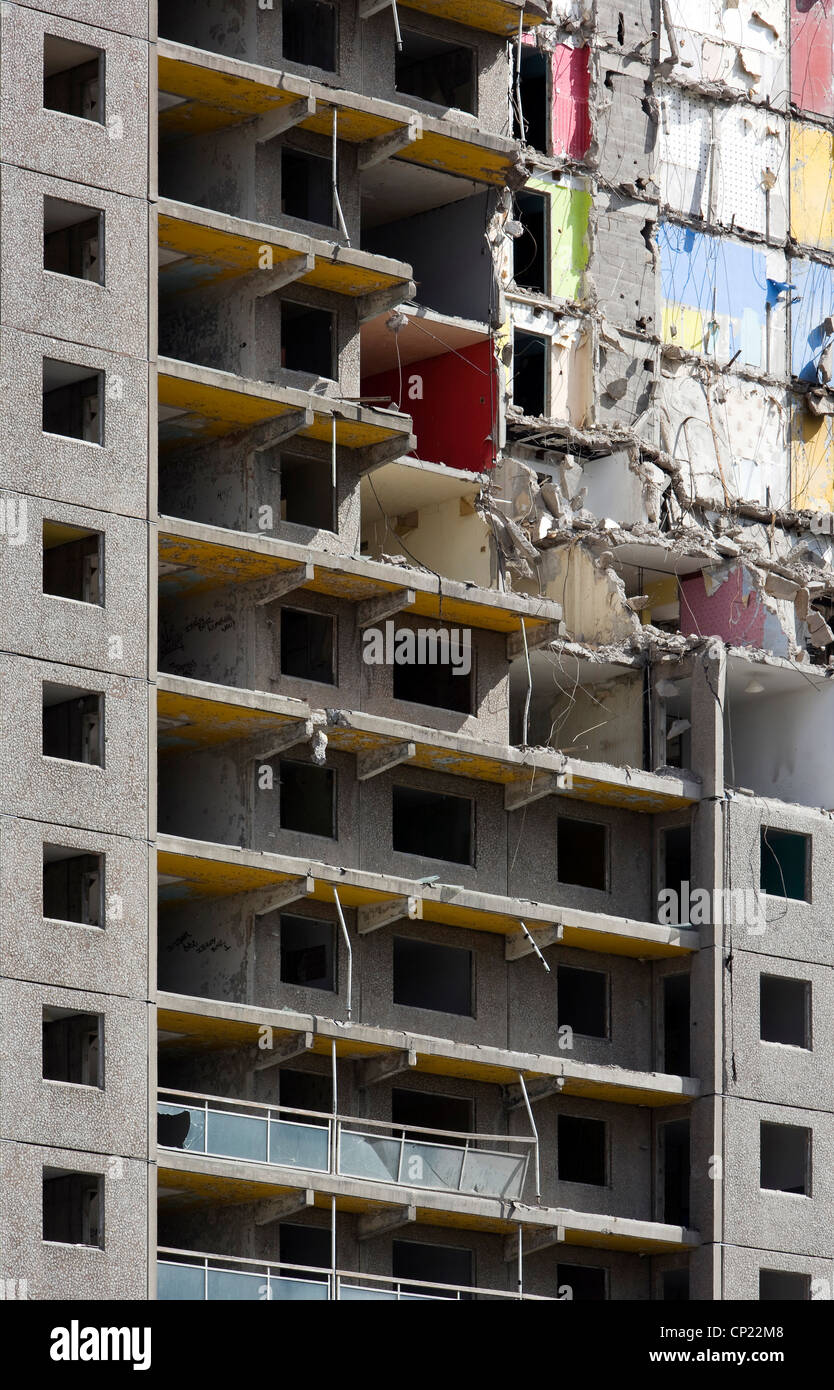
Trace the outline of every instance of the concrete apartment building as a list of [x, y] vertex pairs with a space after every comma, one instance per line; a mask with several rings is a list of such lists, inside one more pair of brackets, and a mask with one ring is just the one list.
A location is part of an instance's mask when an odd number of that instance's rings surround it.
[[751, 1300], [831, 1298], [834, 1275], [834, 966], [828, 908], [834, 876], [834, 526], [834, 134], [834, 20], [809, 0], [118, 0], [2, 1], [0, 21], [0, 1289], [29, 1299], [347, 1299]]

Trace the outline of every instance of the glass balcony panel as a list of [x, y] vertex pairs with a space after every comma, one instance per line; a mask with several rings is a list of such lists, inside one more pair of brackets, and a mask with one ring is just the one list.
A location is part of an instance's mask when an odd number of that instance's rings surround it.
[[211, 1110], [208, 1114], [207, 1141], [207, 1152], [215, 1155], [263, 1162], [267, 1162], [267, 1119]]
[[397, 1182], [400, 1148], [399, 1140], [379, 1137], [350, 1131], [343, 1128], [341, 1133], [340, 1152], [340, 1171], [343, 1175], [387, 1182]]
[[465, 1150], [459, 1148], [407, 1140], [404, 1146], [401, 1180], [410, 1185], [444, 1190], [459, 1191]]
[[204, 1271], [202, 1267], [182, 1265], [158, 1261], [158, 1286], [157, 1297], [158, 1301], [175, 1300], [202, 1301], [204, 1297]]
[[279, 1276], [273, 1276], [269, 1278], [270, 1299], [276, 1301], [327, 1301], [329, 1296], [329, 1284], [324, 1282]]
[[269, 1163], [324, 1172], [329, 1170], [329, 1128], [284, 1121], [270, 1120]]
[[461, 1190], [478, 1195], [495, 1196], [510, 1199], [521, 1198], [527, 1163], [526, 1157], [514, 1154], [487, 1153], [478, 1150], [468, 1149], [463, 1167]]
[[159, 1102], [158, 1107], [158, 1116], [163, 1117], [159, 1127], [159, 1142], [162, 1146], [199, 1152], [204, 1152], [205, 1126], [205, 1111], [201, 1108], [191, 1107]]
[[262, 1273], [209, 1269], [207, 1284], [207, 1298], [211, 1301], [265, 1301], [267, 1297], [268, 1276], [265, 1271]]

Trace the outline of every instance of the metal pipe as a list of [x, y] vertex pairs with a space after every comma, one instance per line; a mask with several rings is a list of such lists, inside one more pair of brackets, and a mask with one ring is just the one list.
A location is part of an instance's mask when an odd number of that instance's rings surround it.
[[334, 1193], [331, 1197], [331, 1272], [332, 1300], [336, 1301], [338, 1297], [338, 1282], [336, 1252], [336, 1198]]
[[392, 0], [392, 10], [395, 33], [395, 40], [397, 49], [401, 51], [403, 46], [403, 42], [399, 22], [397, 0]]
[[337, 175], [338, 169], [337, 126], [338, 113], [335, 104], [333, 110], [332, 155], [332, 190], [339, 223], [344, 240], [349, 247], [350, 240], [342, 210], [338, 189], [338, 179]]
[[539, 1145], [539, 1136], [528, 1094], [523, 1074], [519, 1073], [520, 1086], [535, 1141], [535, 1181], [537, 1202], [541, 1202], [540, 1160]]
[[515, 86], [516, 117], [518, 124], [520, 142], [525, 143], [525, 131], [521, 98], [521, 62], [522, 40], [524, 17], [524, 11], [523, 6], [519, 16], [519, 27], [517, 44]]
[[331, 468], [332, 470], [332, 487], [334, 491], [334, 507], [337, 503], [336, 493], [337, 477], [337, 424], [336, 413], [334, 409], [332, 416]]
[[337, 910], [340, 926], [347, 950], [348, 960], [347, 1003], [347, 1016], [349, 1021], [352, 1016], [352, 948], [337, 889], [334, 887], [333, 894]]
[[547, 973], [551, 973], [550, 967], [530, 932], [523, 921], [519, 921], [523, 933], [530, 945], [532, 949], [539, 959]]
[[532, 678], [525, 624], [523, 615], [520, 620], [527, 674], [528, 684], [524, 707], [522, 733], [522, 745], [527, 746], [529, 711], [532, 693]]
[[518, 1268], [517, 1275], [518, 1297], [523, 1299], [523, 1228], [519, 1223], [518, 1232]]

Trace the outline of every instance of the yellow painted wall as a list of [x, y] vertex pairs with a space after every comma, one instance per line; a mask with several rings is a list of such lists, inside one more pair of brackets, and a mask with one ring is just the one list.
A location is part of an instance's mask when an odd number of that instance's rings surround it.
[[801, 243], [834, 251], [834, 134], [819, 128], [791, 122], [791, 233]]
[[792, 503], [795, 508], [827, 511], [834, 510], [834, 419], [829, 416], [816, 416], [803, 408], [802, 402], [796, 402], [793, 409], [791, 439], [791, 483]]

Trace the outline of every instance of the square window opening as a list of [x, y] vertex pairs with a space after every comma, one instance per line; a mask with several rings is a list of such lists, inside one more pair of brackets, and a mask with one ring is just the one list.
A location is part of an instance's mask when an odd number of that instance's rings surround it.
[[330, 462], [282, 453], [280, 460], [281, 520], [316, 530], [320, 529], [332, 532], [336, 530], [334, 505], [335, 501]]
[[559, 815], [557, 822], [557, 868], [558, 878], [561, 883], [605, 891], [607, 884], [607, 863], [608, 827], [604, 825]]
[[46, 1167], [43, 1171], [42, 1200], [42, 1233], [44, 1241], [104, 1248], [104, 1175], [92, 1173], [82, 1173]]
[[330, 227], [334, 226], [334, 214], [332, 184], [332, 168], [330, 160], [285, 147], [281, 150], [281, 210], [286, 216]]
[[762, 974], [760, 978], [760, 1037], [762, 1041], [779, 1043], [809, 1050], [811, 1046], [811, 983], [805, 980]]
[[762, 1189], [807, 1196], [811, 1196], [811, 1130], [805, 1127], [761, 1122], [760, 1131], [760, 1185]]
[[42, 432], [60, 435], [98, 445], [103, 444], [103, 374], [77, 364], [43, 358], [42, 410]]
[[282, 0], [282, 53], [286, 60], [307, 66], [314, 66], [327, 71], [337, 71], [337, 19], [335, 6], [322, 0]]
[[103, 1089], [103, 1015], [49, 1006], [44, 1006], [42, 1022], [42, 1079]]
[[303, 916], [280, 914], [280, 976], [283, 983], [332, 992], [337, 992], [335, 924]]
[[808, 885], [808, 875], [810, 856], [810, 836], [763, 826], [760, 835], [760, 887], [763, 892], [779, 897], [797, 900], [809, 900]]
[[557, 1176], [560, 1181], [579, 1183], [586, 1185], [606, 1186], [606, 1167], [607, 1127], [605, 1121], [559, 1114], [557, 1128]]
[[[312, 1111], [328, 1114], [332, 1113], [333, 1101], [332, 1080], [329, 1075], [281, 1067], [279, 1077], [279, 1087], [280, 1105], [299, 1110]], [[295, 919], [305, 922], [310, 919]]]
[[103, 257], [104, 214], [102, 210], [49, 196], [43, 196], [43, 262], [45, 271], [104, 284]]
[[[394, 1278], [402, 1282], [401, 1292], [427, 1296], [454, 1298], [454, 1293], [441, 1287], [433, 1289], [424, 1286], [435, 1281], [439, 1285], [450, 1285], [467, 1289], [472, 1288], [474, 1280], [473, 1265], [473, 1253], [467, 1249], [413, 1241], [393, 1240], [392, 1245], [392, 1273]], [[403, 1281], [420, 1281], [414, 1285]], [[469, 1298], [473, 1295], [463, 1294], [462, 1298]]]
[[468, 798], [431, 792], [416, 788], [394, 785], [392, 793], [393, 800], [392, 833], [394, 851], [448, 862], [472, 865], [472, 854], [474, 803]]
[[43, 590], [44, 594], [103, 607], [103, 560], [104, 538], [102, 533], [52, 520], [44, 519], [42, 536], [43, 558]]
[[335, 685], [334, 666], [334, 651], [335, 623], [333, 618], [327, 615], [285, 607], [280, 612], [280, 663], [282, 675], [313, 681], [329, 685]]
[[[469, 645], [464, 647], [459, 631], [453, 636], [449, 629], [427, 629], [424, 639], [419, 636], [415, 649], [417, 659], [409, 663], [395, 664], [393, 668], [393, 694], [396, 699], [463, 714], [473, 713], [473, 674], [471, 668], [471, 634], [466, 634]], [[424, 641], [425, 645], [421, 652], [420, 643]]]
[[99, 766], [104, 766], [104, 739], [103, 735], [104, 709], [104, 698], [102, 694], [51, 682], [42, 682], [42, 756]]
[[809, 1301], [811, 1297], [811, 1276], [803, 1273], [761, 1268], [759, 1272], [759, 1301]]
[[43, 62], [43, 108], [98, 123], [104, 124], [104, 50], [46, 33], [44, 37]]
[[428, 1130], [450, 1131], [455, 1134], [473, 1133], [473, 1102], [467, 1099], [428, 1092], [394, 1087], [392, 1091], [392, 1123], [403, 1127], [405, 1137], [419, 1139], [423, 1136], [413, 1131]]
[[335, 379], [334, 361], [335, 315], [329, 311], [290, 301], [281, 301], [281, 366], [287, 370], [313, 375], [331, 380]]
[[595, 1038], [606, 1038], [610, 1037], [608, 993], [609, 976], [604, 972], [560, 965], [557, 972], [557, 1015], [559, 1028], [567, 1024], [575, 1034]]
[[467, 950], [409, 938], [393, 937], [393, 1003], [468, 1017], [473, 1016], [473, 954]]
[[513, 336], [513, 372], [512, 387], [513, 403], [525, 416], [537, 418], [547, 416], [547, 368], [550, 340], [542, 336], [515, 329]]
[[689, 1272], [687, 1268], [677, 1268], [664, 1271], [661, 1276], [661, 1301], [689, 1301]]
[[477, 86], [475, 50], [445, 41], [431, 35], [402, 29], [402, 48], [395, 52], [395, 89], [399, 92], [448, 109], [455, 109], [475, 114], [477, 109]]
[[572, 1301], [603, 1301], [607, 1299], [607, 1270], [603, 1267], [597, 1267], [559, 1263], [557, 1267], [557, 1285], [559, 1298], [568, 1298]]
[[327, 1270], [331, 1269], [331, 1233], [329, 1227], [324, 1227], [283, 1222], [279, 1226], [280, 1259], [283, 1264], [314, 1267]]
[[96, 927], [104, 927], [103, 903], [104, 899], [104, 856], [85, 852], [58, 845], [45, 843], [43, 847], [43, 915], [45, 919], [69, 922]]
[[335, 795], [336, 775], [334, 770], [287, 759], [279, 759], [280, 810], [280, 829], [295, 831], [330, 839], [336, 839]]

